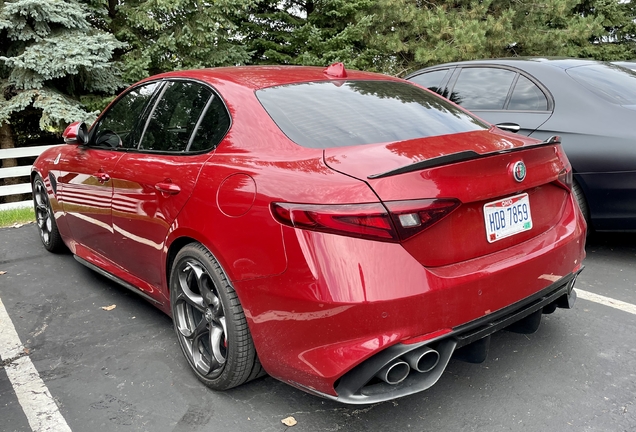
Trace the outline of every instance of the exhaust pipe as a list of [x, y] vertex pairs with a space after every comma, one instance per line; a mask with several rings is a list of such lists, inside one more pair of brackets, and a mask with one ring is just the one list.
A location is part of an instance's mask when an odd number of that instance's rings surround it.
[[394, 385], [398, 384], [404, 380], [408, 375], [410, 371], [409, 364], [404, 361], [400, 360], [395, 360], [382, 368], [381, 370], [376, 373], [376, 377], [389, 384]]
[[435, 368], [439, 361], [440, 357], [439, 353], [435, 350], [426, 346], [421, 348], [407, 353], [401, 357], [410, 365], [410, 367], [418, 372], [423, 373], [429, 372]]

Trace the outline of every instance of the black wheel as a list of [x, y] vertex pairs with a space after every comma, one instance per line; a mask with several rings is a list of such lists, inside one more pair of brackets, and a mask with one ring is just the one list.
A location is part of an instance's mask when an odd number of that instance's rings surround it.
[[170, 277], [171, 307], [175, 331], [184, 355], [199, 380], [215, 390], [225, 390], [242, 384], [263, 374], [242, 307], [234, 289], [218, 262], [204, 246], [194, 242], [181, 249], [175, 258]]
[[40, 235], [41, 240], [45, 248], [51, 252], [60, 252], [64, 250], [65, 246], [62, 240], [57, 227], [53, 212], [50, 205], [47, 191], [41, 176], [37, 175], [34, 180], [32, 187], [33, 191], [34, 208], [36, 220]]
[[577, 202], [587, 224], [590, 228], [589, 209], [587, 203], [582, 190], [580, 186], [577, 182], [573, 182], [572, 189], [575, 196]]

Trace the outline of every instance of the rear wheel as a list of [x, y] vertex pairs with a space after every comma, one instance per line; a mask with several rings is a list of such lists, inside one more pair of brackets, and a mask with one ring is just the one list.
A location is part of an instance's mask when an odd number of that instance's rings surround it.
[[581, 188], [579, 184], [575, 181], [572, 186], [572, 190], [575, 196], [577, 202], [587, 224], [590, 226], [589, 209], [585, 197]]
[[199, 380], [215, 390], [225, 390], [244, 383], [263, 374], [242, 307], [234, 289], [218, 262], [203, 245], [196, 243], [185, 246], [177, 255], [173, 264], [170, 278], [171, 300], [171, 308], [176, 334], [185, 357]]
[[46, 187], [41, 176], [36, 174], [32, 187], [33, 192], [34, 210], [37, 224], [41, 240], [45, 248], [51, 252], [61, 252], [65, 247], [58, 230], [52, 209], [51, 208]]

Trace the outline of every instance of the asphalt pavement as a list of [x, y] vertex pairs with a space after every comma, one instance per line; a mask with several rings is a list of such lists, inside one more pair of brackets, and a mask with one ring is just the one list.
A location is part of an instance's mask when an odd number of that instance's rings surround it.
[[[266, 376], [225, 393], [208, 390], [193, 376], [178, 347], [170, 319], [141, 298], [76, 262], [70, 254], [54, 255], [46, 252], [40, 243], [36, 227], [32, 224], [17, 228], [0, 228], [0, 272], [0, 299], [24, 348], [21, 360], [30, 360], [69, 428], [74, 432], [129, 431], [291, 431], [636, 431], [636, 316], [628, 311], [580, 298], [573, 310], [560, 310], [544, 317], [538, 332], [529, 336], [502, 331], [492, 336], [488, 360], [478, 365], [452, 360], [438, 384], [425, 392], [388, 402], [365, 406], [348, 406], [315, 397]], [[597, 234], [588, 241], [586, 267], [575, 287], [636, 306], [636, 234]], [[6, 375], [13, 364], [0, 361], [0, 432], [31, 431], [25, 408], [17, 398], [18, 389]], [[280, 421], [291, 416], [297, 423], [290, 427]], [[0, 332], [5, 332], [9, 323], [0, 321]], [[116, 305], [110, 311], [101, 308]]]

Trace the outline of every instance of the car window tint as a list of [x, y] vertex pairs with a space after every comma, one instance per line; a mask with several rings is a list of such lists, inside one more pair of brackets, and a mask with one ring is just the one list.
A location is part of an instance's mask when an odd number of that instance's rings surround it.
[[193, 152], [209, 150], [217, 146], [228, 130], [230, 126], [230, 117], [221, 99], [217, 96], [213, 96], [213, 98], [209, 101], [202, 118], [201, 118], [194, 136], [188, 150]]
[[615, 65], [605, 64], [596, 64], [569, 68], [566, 72], [579, 83], [611, 103], [622, 105], [636, 105], [636, 73], [621, 67]]
[[447, 69], [446, 69], [427, 72], [407, 79], [431, 90], [441, 95], [443, 91], [441, 84], [448, 71]]
[[452, 101], [468, 109], [476, 110], [480, 109], [489, 110], [502, 110], [512, 83], [516, 73], [508, 70], [496, 68], [463, 68], [453, 89], [450, 98]]
[[508, 107], [509, 110], [521, 110], [544, 111], [548, 110], [548, 103], [545, 95], [535, 84], [526, 77], [520, 76], [513, 91]]
[[138, 122], [146, 105], [151, 98], [154, 92], [160, 84], [160, 81], [143, 85], [135, 88], [125, 94], [112, 106], [108, 110], [99, 121], [94, 132], [95, 140], [95, 144], [114, 147], [135, 148], [137, 147], [140, 134]]
[[312, 148], [326, 148], [399, 141], [418, 138], [473, 131], [488, 128], [483, 123], [439, 97], [409, 83], [388, 81], [338, 81], [329, 82], [315, 82], [280, 86], [259, 90], [256, 94], [263, 106], [282, 131], [297, 144]]
[[186, 82], [170, 82], [159, 100], [154, 107], [146, 125], [141, 144], [139, 150], [147, 150], [167, 152], [181, 152], [186, 151], [191, 135], [203, 110], [212, 94], [210, 90], [196, 83]]

